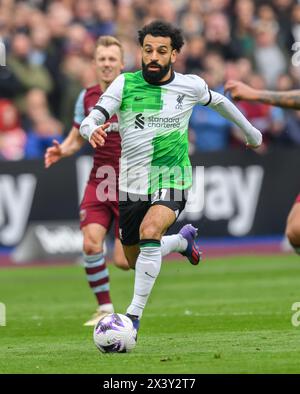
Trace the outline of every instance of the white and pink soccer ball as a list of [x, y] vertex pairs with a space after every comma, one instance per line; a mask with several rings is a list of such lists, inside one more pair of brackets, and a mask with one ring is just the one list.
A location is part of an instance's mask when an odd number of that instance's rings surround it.
[[122, 353], [129, 352], [135, 347], [136, 343], [137, 333], [134, 327], [130, 318], [124, 315], [116, 313], [114, 313], [106, 316], [99, 321], [95, 327], [93, 336], [95, 344], [100, 351], [104, 353]]

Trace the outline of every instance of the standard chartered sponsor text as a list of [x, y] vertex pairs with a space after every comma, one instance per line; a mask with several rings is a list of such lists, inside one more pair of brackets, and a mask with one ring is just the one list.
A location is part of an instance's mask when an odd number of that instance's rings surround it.
[[167, 117], [163, 117], [149, 116], [147, 126], [150, 128], [154, 128], [152, 127], [159, 128], [179, 128], [180, 126], [180, 118], [176, 117], [177, 118]]

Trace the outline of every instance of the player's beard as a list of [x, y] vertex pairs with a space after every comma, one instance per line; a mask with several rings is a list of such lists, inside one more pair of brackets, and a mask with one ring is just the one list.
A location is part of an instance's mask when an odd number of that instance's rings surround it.
[[[151, 84], [155, 84], [159, 82], [166, 76], [169, 71], [171, 67], [171, 59], [168, 64], [166, 66], [162, 66], [156, 62], [152, 62], [146, 65], [143, 60], [142, 63], [142, 70], [143, 76], [146, 81]], [[152, 65], [154, 65], [160, 68], [156, 71], [151, 71], [147, 68]]]

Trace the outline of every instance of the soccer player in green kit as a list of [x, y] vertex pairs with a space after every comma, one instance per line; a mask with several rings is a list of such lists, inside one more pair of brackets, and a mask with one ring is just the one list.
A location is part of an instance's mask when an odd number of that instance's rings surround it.
[[100, 99], [89, 115], [82, 122], [80, 132], [83, 137], [89, 140], [93, 147], [105, 145], [107, 122], [112, 113], [116, 113], [119, 119], [121, 142], [122, 146], [119, 185], [120, 237], [129, 266], [135, 269], [135, 281], [133, 298], [127, 310], [127, 315], [132, 319], [134, 326], [138, 331], [141, 316], [161, 267], [162, 257], [172, 250], [176, 250], [187, 256], [192, 263], [197, 261], [199, 253], [195, 243], [195, 233], [190, 227], [190, 237], [184, 234], [163, 238], [164, 234], [175, 221], [185, 205], [188, 191], [192, 184], [191, 167], [188, 155], [188, 125], [192, 110], [196, 104], [207, 105], [238, 125], [245, 134], [246, 144], [251, 147], [258, 147], [262, 141], [262, 134], [253, 127], [234, 105], [223, 96], [210, 90], [204, 80], [196, 75], [185, 75], [175, 72], [172, 67], [183, 44], [183, 38], [180, 30], [165, 22], [154, 21], [138, 32], [142, 51], [142, 70], [134, 73], [125, 73], [116, 78]]

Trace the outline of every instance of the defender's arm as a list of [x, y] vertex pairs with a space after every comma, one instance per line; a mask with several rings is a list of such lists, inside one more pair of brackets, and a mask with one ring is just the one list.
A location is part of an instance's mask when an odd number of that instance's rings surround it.
[[254, 89], [247, 85], [239, 81], [231, 80], [225, 84], [225, 90], [230, 92], [233, 99], [238, 100], [258, 101], [266, 104], [292, 109], [300, 109], [300, 90], [295, 90], [279, 92], [273, 91], [264, 90], [260, 90]]
[[44, 158], [45, 167], [48, 168], [53, 164], [64, 158], [72, 155], [81, 149], [85, 141], [84, 140], [79, 133], [79, 129], [73, 126], [65, 140], [60, 144], [57, 140], [53, 140], [53, 145], [47, 149], [45, 153]]

